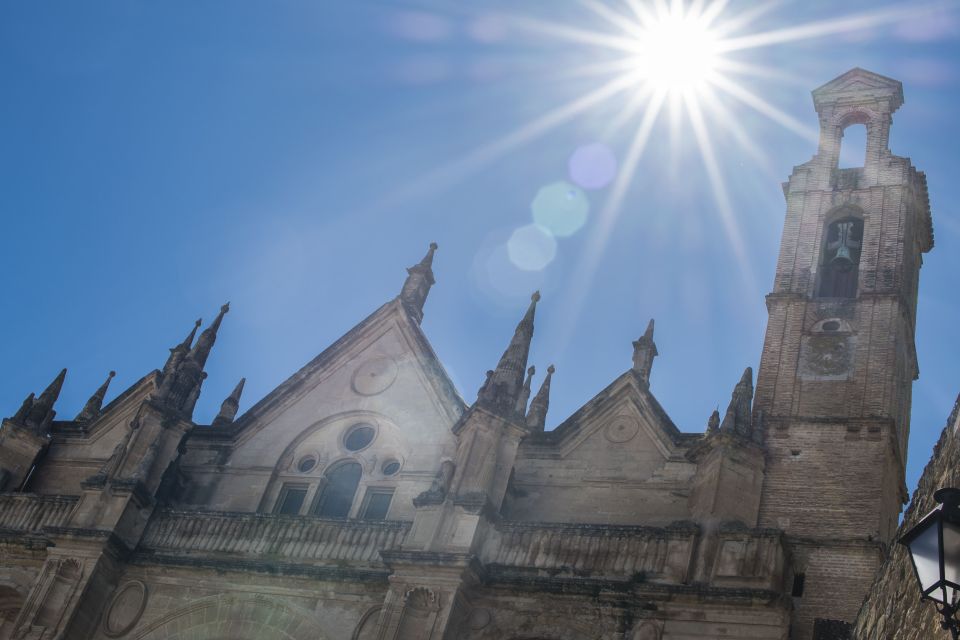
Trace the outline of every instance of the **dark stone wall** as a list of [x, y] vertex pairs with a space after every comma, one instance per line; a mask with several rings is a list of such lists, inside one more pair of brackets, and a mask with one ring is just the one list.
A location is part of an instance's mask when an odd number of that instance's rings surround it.
[[[921, 602], [907, 548], [893, 543], [889, 556], [882, 566], [859, 613], [854, 630], [856, 640], [925, 640], [950, 639], [950, 633], [940, 628], [940, 617], [931, 602]], [[923, 474], [897, 534], [897, 539], [912, 527], [936, 505], [932, 496], [937, 489], [947, 486], [960, 486], [960, 437], [957, 432], [957, 421], [960, 410], [960, 395]]]

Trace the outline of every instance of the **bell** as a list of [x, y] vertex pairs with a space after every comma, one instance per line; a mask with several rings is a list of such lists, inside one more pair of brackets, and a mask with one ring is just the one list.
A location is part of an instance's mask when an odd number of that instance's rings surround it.
[[845, 243], [841, 243], [834, 257], [832, 258], [831, 263], [838, 264], [845, 266], [853, 265], [853, 260], [849, 248]]

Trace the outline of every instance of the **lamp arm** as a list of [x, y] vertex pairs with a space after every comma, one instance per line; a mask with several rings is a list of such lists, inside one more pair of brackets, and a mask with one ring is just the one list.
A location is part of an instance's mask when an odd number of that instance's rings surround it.
[[950, 630], [953, 640], [960, 640], [960, 623], [956, 618], [957, 611], [960, 605], [944, 605], [936, 608], [943, 618], [941, 624], [942, 628]]

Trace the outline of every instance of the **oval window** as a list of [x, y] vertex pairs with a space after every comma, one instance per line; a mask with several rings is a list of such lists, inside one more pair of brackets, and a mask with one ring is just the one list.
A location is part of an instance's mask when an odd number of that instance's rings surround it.
[[311, 456], [303, 456], [299, 461], [297, 465], [297, 469], [302, 473], [306, 473], [310, 471], [316, 467], [317, 461], [315, 457]]
[[374, 427], [368, 424], [357, 424], [348, 433], [344, 439], [344, 445], [348, 451], [358, 451], [368, 446], [373, 440], [375, 435], [375, 431]]
[[841, 327], [840, 322], [838, 321], [832, 320], [823, 323], [822, 329], [829, 332], [838, 331]]
[[399, 462], [395, 460], [390, 460], [383, 464], [381, 471], [385, 476], [391, 476], [397, 474], [399, 471], [401, 466]]

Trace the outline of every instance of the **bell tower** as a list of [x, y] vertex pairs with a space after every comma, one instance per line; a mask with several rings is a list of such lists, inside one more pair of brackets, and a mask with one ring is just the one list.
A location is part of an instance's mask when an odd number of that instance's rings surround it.
[[[786, 215], [773, 290], [766, 298], [769, 316], [757, 382], [754, 415], [763, 422], [767, 463], [760, 508], [759, 526], [783, 529], [793, 558], [795, 612], [792, 637], [799, 640], [842, 636], [853, 620], [896, 529], [898, 514], [907, 497], [904, 476], [913, 380], [919, 376], [914, 337], [919, 273], [923, 254], [933, 247], [932, 225], [925, 176], [906, 159], [891, 154], [888, 145], [892, 114], [904, 103], [901, 82], [855, 68], [812, 92], [820, 126], [819, 150], [812, 160], [797, 167], [785, 185]], [[862, 124], [866, 130], [866, 151], [860, 167], [840, 169], [838, 164], [845, 130]]]

